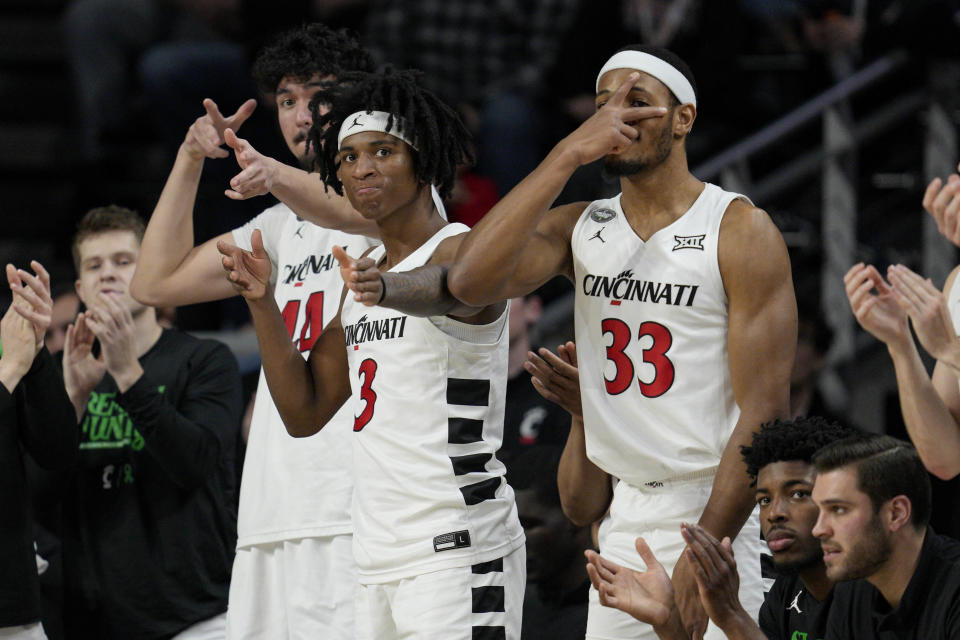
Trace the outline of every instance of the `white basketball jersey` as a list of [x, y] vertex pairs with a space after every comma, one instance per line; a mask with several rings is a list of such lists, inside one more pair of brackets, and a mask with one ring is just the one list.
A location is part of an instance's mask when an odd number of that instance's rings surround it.
[[[352, 415], [348, 409], [341, 410], [327, 426], [314, 436], [297, 439], [288, 434], [271, 396], [261, 368], [242, 476], [238, 520], [238, 547], [309, 537], [351, 533], [350, 510], [353, 481], [350, 467]], [[276, 300], [293, 341], [305, 358], [324, 327], [337, 314], [343, 285], [338, 264], [331, 254], [333, 245], [343, 246], [350, 256], [359, 256], [375, 243], [368, 238], [323, 228], [299, 218], [282, 203], [266, 210], [232, 233], [238, 246], [249, 250], [252, 231], [260, 228], [265, 248], [271, 261]]]
[[[517, 515], [513, 491], [504, 480], [505, 467], [495, 456], [502, 442], [508, 344], [507, 311], [494, 323], [477, 327], [444, 317], [418, 318], [388, 308], [363, 306], [347, 296], [343, 304], [342, 315], [353, 395], [347, 404], [353, 411], [355, 490], [353, 515], [355, 552], [361, 583], [383, 583], [438, 570], [492, 561], [523, 545], [524, 537]], [[450, 224], [445, 227], [390, 271], [406, 271], [425, 264], [443, 239], [469, 230], [462, 224]], [[383, 246], [369, 254], [375, 261], [383, 257]]]
[[620, 197], [592, 202], [577, 222], [572, 237], [576, 295], [575, 324], [588, 458], [609, 473], [636, 486], [716, 467], [740, 413], [733, 396], [727, 349], [728, 305], [719, 269], [717, 248], [720, 223], [728, 204], [741, 196], [708, 184], [688, 211], [644, 242], [631, 227], [621, 208]]

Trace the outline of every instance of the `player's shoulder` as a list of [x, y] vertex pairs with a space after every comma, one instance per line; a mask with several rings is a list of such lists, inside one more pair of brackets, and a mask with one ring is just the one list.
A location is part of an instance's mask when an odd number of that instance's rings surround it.
[[785, 245], [782, 235], [771, 217], [766, 211], [743, 198], [735, 198], [728, 206], [720, 222], [719, 235], [721, 249], [739, 251], [752, 251], [759, 247], [775, 247], [777, 251], [781, 249], [785, 250]]

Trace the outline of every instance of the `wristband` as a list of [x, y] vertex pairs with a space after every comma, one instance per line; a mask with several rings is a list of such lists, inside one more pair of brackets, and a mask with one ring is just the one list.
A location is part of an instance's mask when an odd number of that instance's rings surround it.
[[383, 274], [380, 274], [380, 278], [382, 290], [381, 295], [376, 304], [379, 305], [381, 304], [385, 297], [386, 293], [385, 278], [384, 280]]

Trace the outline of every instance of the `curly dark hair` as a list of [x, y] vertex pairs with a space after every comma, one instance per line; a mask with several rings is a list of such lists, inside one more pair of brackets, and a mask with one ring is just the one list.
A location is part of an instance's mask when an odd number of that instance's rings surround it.
[[371, 54], [361, 46], [355, 34], [346, 29], [334, 30], [321, 23], [315, 22], [289, 30], [279, 35], [275, 40], [260, 51], [253, 65], [252, 74], [261, 91], [268, 94], [275, 92], [280, 81], [285, 77], [305, 81], [315, 76], [338, 76], [345, 72], [356, 71], [374, 71], [375, 65]]
[[[421, 183], [435, 185], [442, 198], [448, 197], [452, 189], [458, 164], [474, 162], [470, 134], [455, 110], [420, 85], [421, 72], [412, 70], [396, 70], [388, 67], [381, 73], [348, 73], [341, 75], [337, 86], [318, 92], [311, 101], [313, 124], [308, 135], [308, 143], [316, 150], [315, 167], [325, 185], [342, 195], [342, 185], [338, 178], [338, 134], [345, 117], [360, 111], [383, 111], [392, 114], [386, 128], [391, 129], [397, 124], [395, 117], [400, 117], [405, 127], [404, 136], [414, 142], [415, 149], [411, 148], [415, 176]], [[328, 106], [330, 111], [321, 113]]]
[[754, 485], [760, 469], [769, 464], [781, 461], [800, 461], [811, 463], [815, 453], [825, 446], [860, 433], [859, 430], [832, 422], [817, 416], [795, 418], [791, 420], [777, 420], [764, 424], [759, 432], [753, 434], [751, 446], [740, 446], [741, 454]]

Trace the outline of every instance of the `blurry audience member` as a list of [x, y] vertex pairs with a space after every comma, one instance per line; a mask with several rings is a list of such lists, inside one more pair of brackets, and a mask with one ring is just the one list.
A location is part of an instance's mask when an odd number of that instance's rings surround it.
[[45, 346], [51, 354], [58, 353], [63, 349], [67, 328], [73, 321], [80, 309], [80, 301], [73, 284], [54, 288], [52, 297], [53, 301], [51, 321], [44, 338]]
[[[902, 265], [888, 267], [886, 281], [874, 266], [859, 263], [850, 268], [844, 278], [847, 296], [854, 314], [860, 326], [887, 345], [895, 370], [901, 409], [907, 432], [928, 470], [940, 479], [948, 480], [960, 474], [960, 371], [960, 287], [954, 287], [960, 267], [955, 268], [948, 277], [942, 294], [931, 282]], [[952, 174], [946, 182], [936, 178], [929, 184], [922, 205], [935, 218], [942, 233], [955, 244], [960, 245], [960, 235], [957, 231], [957, 216], [960, 209], [960, 175]], [[932, 375], [928, 374], [910, 330], [910, 324], [924, 349], [937, 360]]]
[[114, 205], [90, 210], [79, 223], [73, 246], [78, 293], [86, 308], [67, 331], [63, 360], [64, 383], [75, 410], [73, 424], [80, 424], [79, 465], [65, 489], [63, 545], [65, 587], [64, 620], [68, 638], [223, 638], [230, 573], [236, 539], [235, 455], [241, 413], [240, 382], [236, 361], [224, 345], [161, 328], [154, 308], [137, 303], [128, 291], [139, 254], [144, 222], [133, 212]]
[[424, 70], [424, 85], [464, 112], [466, 122], [475, 133], [478, 145], [478, 171], [494, 180], [501, 194], [505, 193], [537, 166], [541, 157], [541, 129], [544, 119], [537, 106], [536, 100], [551, 91], [545, 76], [556, 59], [562, 35], [571, 27], [581, 0], [543, 0], [539, 2], [507, 3], [482, 0], [370, 0], [365, 38], [379, 61]]
[[886, 436], [853, 437], [826, 447], [813, 457], [817, 475], [812, 497], [821, 511], [813, 532], [821, 543], [827, 577], [835, 582], [855, 580], [836, 585], [825, 638], [960, 638], [960, 561], [955, 540], [936, 535], [928, 525], [931, 508], [929, 477], [916, 450], [908, 443]]
[[832, 343], [833, 333], [819, 309], [798, 299], [798, 344], [794, 364], [791, 372], [790, 391], [790, 416], [795, 417], [814, 415], [827, 417], [831, 413], [818, 389], [819, 376], [825, 365], [826, 357]]
[[4, 516], [0, 538], [0, 637], [11, 640], [43, 640], [47, 638], [41, 625], [41, 601], [37, 559], [35, 555], [29, 489], [21, 451], [26, 451], [40, 464], [49, 469], [64, 469], [73, 462], [77, 453], [77, 438], [72, 407], [63, 387], [55, 362], [43, 344], [43, 337], [50, 323], [53, 303], [50, 296], [48, 273], [35, 260], [31, 264], [34, 274], [6, 265], [6, 278], [13, 292], [13, 301], [0, 322], [0, 458], [0, 502]]
[[531, 375], [523, 368], [528, 355], [535, 346], [531, 344], [531, 330], [539, 318], [542, 310], [542, 303], [539, 296], [532, 294], [525, 297], [512, 298], [510, 302], [508, 373], [504, 427], [504, 437], [502, 450], [505, 456], [510, 456], [531, 445], [544, 444], [563, 446], [569, 431], [570, 417], [563, 407], [542, 397], [531, 383]]
[[577, 527], [563, 515], [556, 480], [561, 450], [559, 446], [537, 446], [522, 450], [508, 465], [508, 481], [515, 490], [518, 514], [526, 535], [527, 563], [527, 588], [525, 592], [521, 638], [525, 640], [583, 640], [586, 628], [589, 581], [583, 562], [583, 552], [591, 546], [590, 527]]

